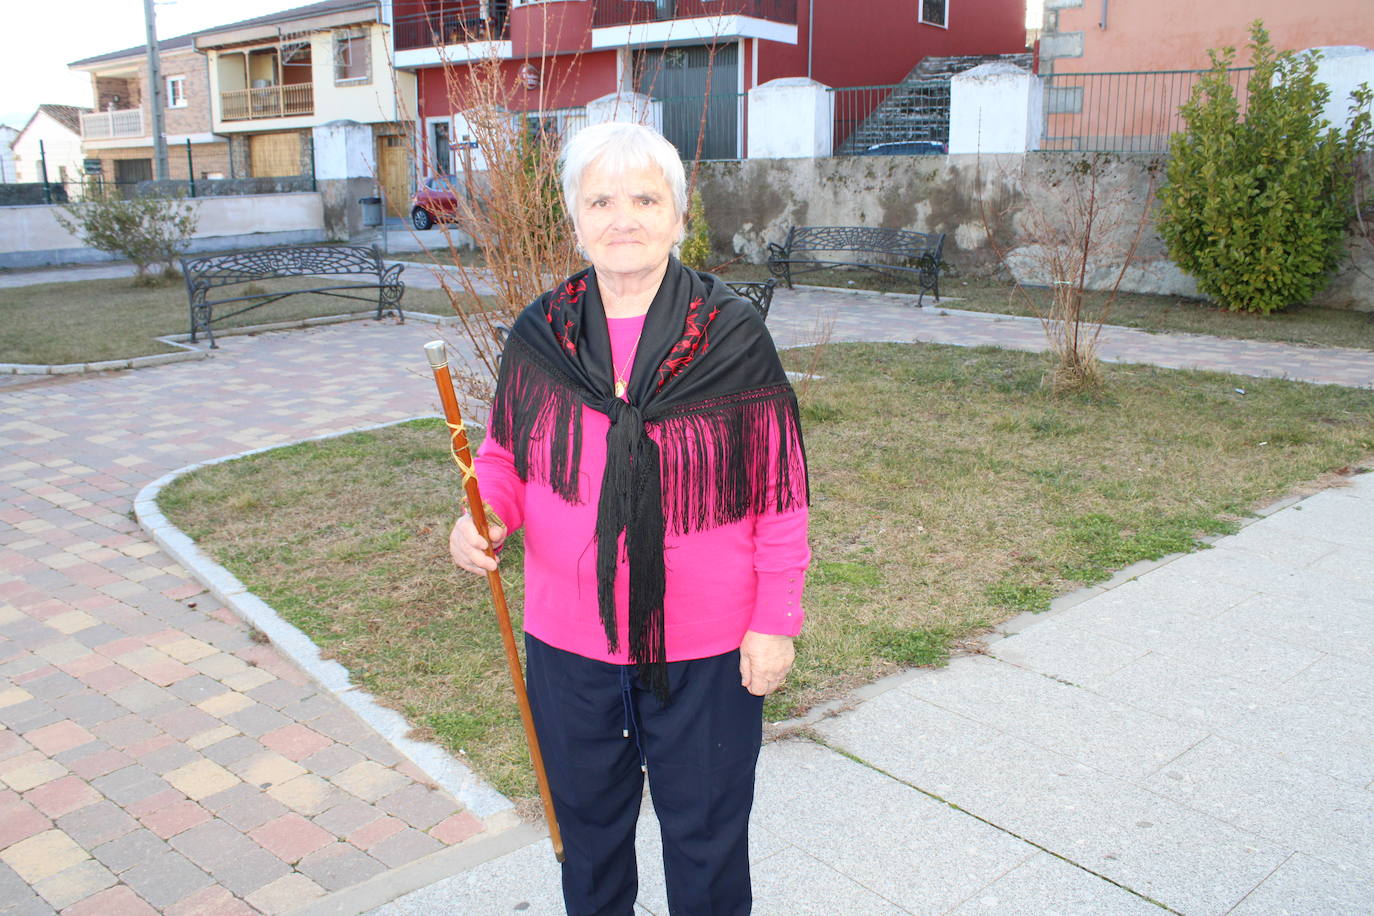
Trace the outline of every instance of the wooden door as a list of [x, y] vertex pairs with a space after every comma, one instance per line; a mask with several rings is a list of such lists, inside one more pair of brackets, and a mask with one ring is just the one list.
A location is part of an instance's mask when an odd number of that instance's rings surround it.
[[385, 135], [377, 138], [377, 159], [378, 179], [386, 205], [387, 215], [405, 218], [408, 214], [411, 191], [411, 162], [406, 137], [399, 135]]
[[272, 177], [295, 176], [303, 173], [301, 159], [299, 134], [295, 132], [283, 132], [254, 135], [250, 136], [250, 153], [251, 173], [253, 177]]

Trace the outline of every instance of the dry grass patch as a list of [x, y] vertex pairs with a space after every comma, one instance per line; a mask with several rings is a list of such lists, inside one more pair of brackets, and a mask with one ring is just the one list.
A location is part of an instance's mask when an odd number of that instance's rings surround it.
[[[189, 310], [185, 283], [179, 278], [155, 287], [134, 286], [127, 277], [41, 284], [0, 289], [0, 362], [51, 364], [90, 362], [175, 352], [179, 349], [155, 340], [160, 336], [189, 332]], [[304, 294], [290, 296], [216, 325], [216, 330], [362, 311], [369, 309], [368, 302], [320, 295]], [[452, 315], [452, 305], [441, 291], [407, 288], [401, 303], [406, 310]], [[321, 282], [310, 278], [294, 278], [253, 283], [249, 289], [229, 287], [226, 296], [306, 288]]]
[[[831, 345], [823, 348], [803, 410], [813, 477], [813, 566], [807, 594], [808, 624], [787, 689], [769, 701], [767, 715], [780, 719], [860, 683], [910, 665], [941, 664], [952, 646], [1022, 610], [1044, 608], [1054, 594], [1103, 579], [1136, 560], [1197, 547], [1199, 536], [1231, 530], [1236, 520], [1307, 481], [1374, 456], [1374, 392], [1136, 366], [1106, 365], [1106, 390], [1096, 396], [1053, 399], [1039, 388], [1047, 363], [1037, 354], [926, 345]], [[282, 449], [194, 473], [165, 491], [161, 501], [168, 517], [351, 670], [355, 679], [456, 753], [462, 753], [503, 792], [534, 794], [484, 581], [452, 570], [445, 544], [459, 494], [441, 422], [420, 422]], [[503, 562], [513, 608], [521, 606], [520, 543], [514, 540]], [[797, 370], [814, 361], [811, 353], [790, 351], [784, 359]]]

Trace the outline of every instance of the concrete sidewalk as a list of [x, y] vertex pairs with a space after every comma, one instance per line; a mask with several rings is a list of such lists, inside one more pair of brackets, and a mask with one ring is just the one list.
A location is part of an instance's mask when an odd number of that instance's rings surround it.
[[[131, 371], [51, 378], [0, 391], [0, 876], [0, 904], [23, 914], [359, 912], [435, 914], [559, 913], [556, 869], [544, 842], [504, 854], [529, 834], [434, 787], [418, 768], [273, 646], [264, 645], [128, 518], [132, 498], [145, 484], [187, 464], [435, 409], [420, 347], [434, 327], [367, 322], [224, 340], [212, 360]], [[1374, 800], [1374, 483], [1368, 475], [1262, 520], [1235, 537], [1035, 620], [1027, 629], [945, 669], [914, 672], [859, 692], [857, 707], [765, 748], [756, 836], [758, 914], [1157, 912], [1147, 896], [1181, 912], [1282, 913], [1370, 913]], [[835, 313], [835, 340], [873, 337], [1038, 348], [1038, 323], [906, 305], [898, 298], [813, 290], [780, 291], [769, 323], [781, 343], [805, 343], [817, 318]], [[1374, 354], [1111, 331], [1138, 359], [1361, 384], [1374, 380]], [[666, 914], [651, 821], [644, 823], [644, 912]]]
[[[1374, 476], [1366, 474], [1262, 518], [1208, 550], [1176, 558], [1121, 584], [1068, 597], [1050, 613], [1016, 621], [980, 655], [955, 658], [947, 668], [915, 670], [861, 690], [849, 709], [814, 723], [809, 736], [774, 741], [763, 751], [752, 844], [758, 916], [917, 914], [1230, 914], [1250, 916], [1368, 916], [1374, 909]], [[557, 867], [546, 843], [505, 856], [372, 911], [375, 916], [483, 916], [560, 913]], [[640, 836], [642, 913], [667, 916], [655, 825], [648, 807]]]

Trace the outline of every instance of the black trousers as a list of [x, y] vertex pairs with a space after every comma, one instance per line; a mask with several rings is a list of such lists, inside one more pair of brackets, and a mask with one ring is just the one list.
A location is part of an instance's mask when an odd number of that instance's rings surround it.
[[762, 700], [741, 687], [738, 650], [705, 659], [668, 663], [672, 703], [662, 708], [629, 667], [589, 659], [550, 646], [527, 634], [527, 688], [565, 848], [562, 881], [568, 916], [631, 916], [638, 888], [634, 838], [646, 771], [661, 830], [668, 901], [672, 916], [748, 916], [752, 903], [748, 856], [748, 822], [753, 799], [755, 769], [761, 741]]

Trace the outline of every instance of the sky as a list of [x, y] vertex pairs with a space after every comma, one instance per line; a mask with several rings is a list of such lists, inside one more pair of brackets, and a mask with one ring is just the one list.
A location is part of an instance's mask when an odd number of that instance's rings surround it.
[[[66, 69], [72, 61], [144, 44], [145, 40], [143, 0], [64, 0], [60, 17], [46, 2], [7, 2], [5, 52], [0, 55], [0, 123], [21, 129], [39, 104], [65, 104], [91, 107], [92, 97], [89, 75]], [[174, 0], [156, 3], [157, 35], [163, 39], [304, 4], [312, 0]]]

